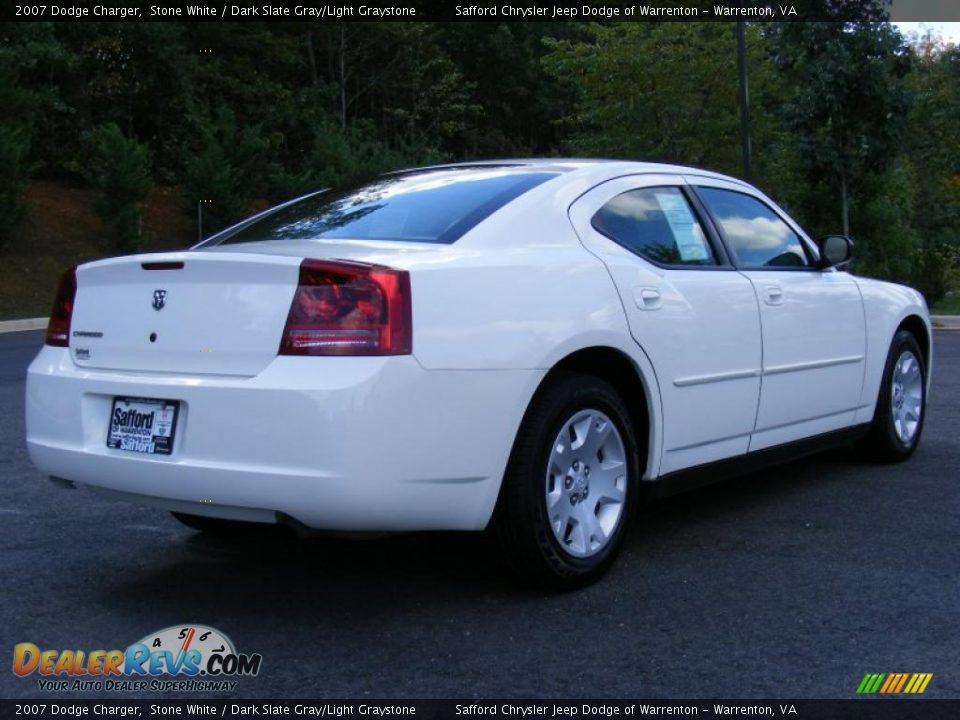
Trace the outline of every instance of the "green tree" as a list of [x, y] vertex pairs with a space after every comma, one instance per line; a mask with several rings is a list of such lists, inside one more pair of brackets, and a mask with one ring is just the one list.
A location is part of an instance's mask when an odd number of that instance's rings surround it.
[[76, 137], [77, 129], [73, 109], [65, 99], [63, 84], [68, 82], [76, 58], [70, 47], [59, 38], [55, 23], [30, 22], [26, 23], [0, 23], [0, 125], [17, 131], [21, 142], [30, 146], [29, 155], [23, 159], [29, 172], [46, 172], [60, 168], [66, 148], [75, 149], [75, 142], [66, 142]]
[[917, 187], [916, 198], [912, 211], [912, 222], [920, 237], [920, 253], [913, 281], [925, 294], [932, 304], [954, 287], [959, 269], [960, 247], [960, 127], [956, 119], [960, 113], [960, 49], [954, 46], [946, 46], [929, 35], [917, 44], [917, 61], [907, 81], [914, 100], [908, 119], [905, 148], [914, 167], [923, 169], [916, 175]]
[[858, 236], [867, 240], [859, 243], [856, 255], [858, 272], [878, 277], [904, 282], [917, 279], [915, 270], [920, 257], [920, 236], [913, 224], [913, 213], [918, 193], [918, 174], [908, 158], [900, 155], [884, 172], [865, 178], [861, 186], [861, 200], [850, 217], [858, 229]]
[[469, 101], [474, 85], [464, 79], [459, 69], [437, 42], [436, 30], [427, 24], [411, 24], [402, 28], [403, 34], [398, 43], [396, 81], [392, 92], [383, 96], [383, 120], [386, 133], [398, 146], [412, 148], [440, 148], [461, 135], [470, 119], [478, 114], [480, 108]]
[[17, 72], [9, 57], [0, 54], [0, 168], [4, 168], [0, 174], [0, 247], [4, 246], [10, 239], [23, 215], [23, 194], [29, 174], [30, 120], [33, 115], [33, 104], [31, 96], [18, 85]]
[[57, 88], [39, 80], [38, 75], [50, 75], [66, 54], [62, 46], [54, 37], [52, 24], [45, 23], [0, 24], [0, 169], [0, 248], [11, 240], [25, 214], [23, 194], [31, 175], [40, 165], [36, 158], [41, 154], [37, 148], [45, 144], [52, 119], [64, 110]]
[[[575, 88], [577, 99], [574, 109], [561, 122], [570, 130], [569, 150], [590, 155], [661, 161], [711, 167], [738, 175], [740, 169], [739, 116], [735, 37], [732, 25], [723, 23], [616, 23], [608, 25], [591, 24], [585, 28], [589, 41], [550, 41], [551, 52], [542, 59], [547, 72]], [[769, 79], [766, 64], [761, 61], [766, 52], [764, 38], [751, 26], [748, 42], [752, 92], [756, 99], [754, 106], [755, 146], [759, 149], [768, 144], [765, 134], [773, 127], [764, 117], [764, 96]]]
[[803, 172], [810, 185], [826, 185], [837, 197], [835, 214], [846, 235], [850, 233], [851, 206], [863, 190], [867, 179], [883, 173], [895, 159], [902, 138], [909, 99], [904, 80], [910, 69], [910, 55], [899, 32], [887, 22], [809, 22], [804, 23], [779, 23], [769, 32], [774, 62], [783, 79], [782, 115], [788, 127], [795, 135]]
[[276, 174], [277, 170], [270, 139], [261, 125], [245, 126], [238, 122], [234, 113], [228, 108], [221, 108], [212, 118], [204, 116], [193, 120], [198, 132], [195, 150], [186, 162], [184, 181], [184, 195], [189, 209], [193, 210], [203, 201], [203, 233], [207, 235], [247, 215], [254, 209], [256, 200], [268, 197], [269, 182]]
[[85, 156], [77, 169], [96, 192], [96, 210], [106, 226], [115, 249], [122, 252], [136, 251], [142, 247], [142, 202], [152, 186], [147, 147], [133, 139], [126, 137], [116, 124], [108, 123], [97, 127], [84, 135]]
[[577, 41], [588, 37], [577, 24], [537, 22], [452, 22], [442, 26], [437, 38], [470, 87], [470, 103], [475, 109], [467, 116], [460, 134], [448, 138], [444, 148], [458, 157], [514, 157], [551, 155], [558, 151], [564, 129], [556, 122], [576, 101], [576, 89], [548, 72], [541, 60], [550, 50], [545, 39]]
[[0, 126], [0, 167], [4, 168], [0, 176], [0, 249], [9, 242], [23, 215], [23, 192], [25, 188], [28, 174], [28, 160], [29, 146], [20, 131], [7, 127]]

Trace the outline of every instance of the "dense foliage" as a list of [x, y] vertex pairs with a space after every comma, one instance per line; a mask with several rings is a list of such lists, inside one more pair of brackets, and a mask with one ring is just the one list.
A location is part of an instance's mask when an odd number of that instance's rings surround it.
[[103, 221], [115, 249], [120, 252], [136, 251], [141, 248], [142, 233], [141, 228], [142, 215], [140, 206], [151, 186], [148, 149], [132, 137], [127, 137], [114, 122], [110, 122], [83, 133], [81, 155], [77, 162], [70, 165], [95, 191], [97, 211]]
[[[209, 232], [271, 201], [409, 164], [477, 158], [571, 154], [671, 161], [741, 174], [735, 32], [733, 23], [449, 23], [230, 23], [28, 24], [0, 26], [0, 241], [16, 232], [26, 182], [39, 178], [81, 181], [96, 189], [97, 209], [117, 250], [138, 248], [140, 204], [152, 184], [177, 187], [188, 215], [204, 200], [204, 229]], [[790, 209], [815, 234], [846, 230], [858, 241], [859, 272], [914, 282], [934, 301], [954, 284], [960, 219], [960, 50], [928, 41], [908, 46], [894, 27], [871, 16], [858, 23], [749, 24], [747, 34], [755, 182]]]

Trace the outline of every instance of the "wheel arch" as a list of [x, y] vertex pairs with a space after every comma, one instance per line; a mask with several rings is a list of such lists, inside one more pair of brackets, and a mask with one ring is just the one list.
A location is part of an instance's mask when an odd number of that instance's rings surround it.
[[910, 332], [917, 340], [926, 369], [926, 388], [929, 392], [934, 359], [932, 350], [933, 336], [927, 308], [922, 296], [916, 290], [905, 286], [878, 280], [855, 277], [862, 295], [866, 327], [866, 338], [864, 380], [856, 422], [868, 423], [873, 421], [884, 374], [887, 359], [893, 338], [902, 330]]
[[608, 382], [620, 394], [627, 406], [637, 433], [637, 440], [643, 477], [648, 478], [656, 477], [657, 421], [659, 415], [658, 390], [654, 384], [656, 379], [648, 380], [642, 368], [623, 350], [609, 346], [595, 345], [573, 351], [556, 361], [540, 381], [526, 406], [521, 424], [525, 422], [534, 401], [560, 377], [573, 373], [589, 374]]
[[[893, 329], [889, 344], [890, 349], [884, 363], [884, 367], [868, 433], [862, 442], [862, 447], [869, 457], [880, 462], [902, 462], [911, 456], [919, 443], [926, 414], [926, 393], [929, 389], [930, 378], [929, 367], [931, 361], [932, 339], [930, 328], [922, 316], [915, 314], [906, 314]], [[894, 380], [897, 366], [904, 348], [914, 347], [914, 343], [905, 346], [906, 341], [898, 338], [903, 338], [903, 332], [911, 337], [921, 356], [920, 360], [926, 370], [919, 413], [915, 410], [912, 415], [915, 425], [905, 438], [902, 431], [906, 431], [910, 410], [903, 410], [904, 400], [894, 406], [898, 385], [891, 394], [891, 384]], [[909, 378], [900, 380], [904, 383], [909, 382]], [[904, 392], [904, 387], [899, 387], [900, 392]]]
[[915, 337], [923, 355], [924, 368], [926, 368], [928, 377], [931, 362], [932, 346], [932, 339], [930, 331], [923, 319], [918, 315], [912, 314], [905, 317], [899, 324], [894, 332], [894, 336], [902, 330], [908, 331]]

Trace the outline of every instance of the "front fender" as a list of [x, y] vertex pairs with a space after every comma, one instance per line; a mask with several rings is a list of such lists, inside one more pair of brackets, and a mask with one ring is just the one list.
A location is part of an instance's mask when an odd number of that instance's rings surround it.
[[858, 277], [856, 280], [863, 298], [867, 343], [865, 375], [860, 405], [856, 421], [860, 423], [870, 422], [873, 417], [889, 348], [896, 331], [906, 322], [920, 322], [925, 331], [925, 337], [918, 339], [925, 352], [927, 359], [926, 384], [929, 391], [933, 363], [932, 346], [932, 327], [927, 306], [922, 294], [910, 287], [883, 281]]

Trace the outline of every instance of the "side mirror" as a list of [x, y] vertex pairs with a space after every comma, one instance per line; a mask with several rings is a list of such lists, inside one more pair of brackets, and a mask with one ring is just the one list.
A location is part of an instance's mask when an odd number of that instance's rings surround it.
[[816, 242], [820, 255], [820, 268], [825, 269], [844, 266], [852, 260], [853, 241], [849, 237], [841, 235], [828, 235], [818, 239]]

